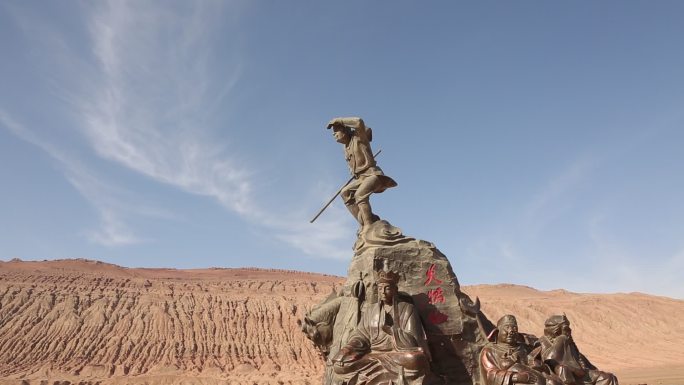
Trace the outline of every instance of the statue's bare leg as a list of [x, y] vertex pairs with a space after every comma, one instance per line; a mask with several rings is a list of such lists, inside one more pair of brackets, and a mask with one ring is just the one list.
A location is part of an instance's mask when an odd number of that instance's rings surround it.
[[368, 198], [363, 201], [357, 203], [358, 208], [360, 220], [361, 225], [364, 226], [368, 225], [372, 223], [379, 218], [372, 213], [370, 204]]
[[362, 227], [371, 224], [380, 218], [373, 214], [369, 200], [370, 195], [377, 190], [380, 180], [377, 175], [372, 175], [363, 179], [354, 195], [361, 219]]
[[361, 226], [363, 226], [363, 221], [359, 213], [360, 210], [357, 204], [351, 203], [346, 203], [345, 205], [353, 217], [358, 221]]
[[359, 222], [360, 226], [364, 226], [361, 218], [359, 215], [359, 210], [358, 206], [355, 201], [354, 196], [355, 196], [356, 184], [351, 185], [346, 187], [342, 190], [340, 194], [344, 203], [348, 210], [355, 219]]

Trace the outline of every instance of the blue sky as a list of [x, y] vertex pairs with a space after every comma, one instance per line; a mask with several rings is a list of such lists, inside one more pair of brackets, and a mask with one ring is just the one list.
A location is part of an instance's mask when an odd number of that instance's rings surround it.
[[644, 292], [684, 298], [684, 150], [684, 95], [683, 2], [550, 2], [369, 2], [157, 1], [67, 2], [5, 1], [0, 6], [0, 258], [44, 259], [85, 257], [128, 266], [193, 268], [258, 266], [345, 275], [357, 226], [338, 200], [314, 225], [307, 221], [348, 177], [341, 146], [334, 142], [324, 123], [336, 116], [362, 116], [374, 130], [374, 148], [383, 150], [378, 163], [400, 186], [371, 198], [375, 211], [412, 236], [430, 241], [448, 256], [462, 284], [510, 282], [545, 289], [563, 288], [583, 292]]

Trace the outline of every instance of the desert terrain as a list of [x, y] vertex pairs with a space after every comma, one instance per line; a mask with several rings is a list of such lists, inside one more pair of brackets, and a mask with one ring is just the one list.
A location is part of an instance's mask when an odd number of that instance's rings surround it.
[[[126, 268], [90, 260], [66, 260], [31, 262], [14, 260], [0, 263], [0, 384], [245, 384], [319, 384], [323, 362], [296, 324], [309, 308], [341, 286], [344, 278], [303, 272], [251, 269], [212, 269], [190, 270]], [[481, 300], [483, 312], [494, 322], [503, 314], [511, 313], [518, 317], [521, 331], [541, 335], [546, 316], [565, 312], [573, 324], [574, 336], [580, 348], [599, 368], [617, 373], [621, 384], [684, 384], [684, 301], [638, 293], [620, 294], [579, 294], [561, 290], [541, 291], [528, 287], [502, 284], [463, 287], [463, 291]]]

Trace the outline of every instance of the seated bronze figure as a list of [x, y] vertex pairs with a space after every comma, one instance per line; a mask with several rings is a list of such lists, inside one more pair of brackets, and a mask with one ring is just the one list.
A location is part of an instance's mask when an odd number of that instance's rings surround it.
[[545, 323], [544, 335], [540, 340], [542, 347], [541, 357], [548, 366], [563, 380], [564, 384], [573, 385], [618, 385], [617, 377], [614, 374], [598, 370], [579, 350], [572, 337], [571, 332], [570, 323], [565, 315], [554, 315], [547, 319]]
[[426, 376], [429, 372], [429, 359], [424, 330], [418, 313], [411, 302], [398, 296], [398, 275], [393, 272], [382, 271], [376, 274], [379, 302], [366, 308], [357, 327], [346, 344], [332, 360], [335, 373], [341, 382], [360, 385], [369, 384], [387, 383], [416, 385], [423, 384]]
[[539, 350], [525, 344], [523, 336], [518, 332], [517, 319], [512, 315], [505, 315], [497, 323], [497, 327], [494, 331], [492, 336], [494, 340], [483, 347], [480, 357], [480, 378], [485, 385], [535, 384], [540, 385], [562, 385], [561, 379], [554, 375], [537, 359]]

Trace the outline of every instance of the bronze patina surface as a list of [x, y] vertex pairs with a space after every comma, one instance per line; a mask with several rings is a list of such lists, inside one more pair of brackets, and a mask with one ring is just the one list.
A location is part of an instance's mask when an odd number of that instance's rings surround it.
[[379, 301], [364, 312], [359, 323], [346, 343], [331, 360], [335, 374], [346, 383], [363, 384], [372, 384], [384, 381], [393, 381], [397, 383], [422, 384], [429, 373], [429, 352], [425, 335], [420, 317], [412, 302], [399, 296], [398, 287], [399, 276], [395, 272], [381, 271], [376, 274], [376, 281]]
[[327, 125], [336, 140], [344, 146], [344, 155], [352, 177], [340, 191], [343, 201], [360, 226], [355, 243], [346, 281], [339, 293], [335, 292], [308, 313], [302, 323], [302, 329], [318, 348], [325, 361], [324, 385], [408, 385], [431, 384], [466, 385], [502, 385], [525, 384], [550, 385], [578, 385], [582, 384], [617, 385], [617, 380], [612, 374], [599, 371], [580, 353], [570, 336], [568, 322], [563, 332], [546, 334], [541, 340], [531, 335], [518, 332], [516, 318], [512, 315], [504, 316], [495, 327], [481, 311], [479, 299], [473, 300], [462, 291], [449, 260], [431, 243], [404, 235], [401, 230], [372, 212], [369, 200], [371, 194], [378, 193], [397, 185], [377, 165], [370, 146], [372, 131], [360, 117], [333, 118]]
[[396, 182], [391, 178], [385, 175], [377, 164], [371, 148], [372, 132], [371, 128], [366, 126], [362, 118], [356, 117], [340, 117], [330, 120], [326, 128], [332, 129], [333, 136], [337, 142], [343, 144], [345, 159], [353, 178], [347, 185], [343, 187], [340, 194], [348, 210], [359, 223], [362, 228], [378, 219], [372, 212], [369, 196], [374, 193], [380, 193], [389, 188], [397, 186]]
[[573, 339], [569, 321], [565, 315], [555, 315], [548, 318], [545, 322], [544, 335], [540, 340], [542, 347], [541, 357], [548, 366], [562, 379], [564, 384], [581, 385], [589, 384], [596, 385], [618, 385], [618, 379], [611, 373], [598, 370], [579, 350]]
[[512, 315], [505, 315], [498, 321], [496, 330], [492, 333], [493, 341], [483, 347], [480, 358], [480, 379], [484, 385], [528, 384], [545, 385], [563, 385], [562, 380], [554, 374], [539, 358], [540, 348], [535, 337], [531, 345], [519, 332], [516, 318]]

